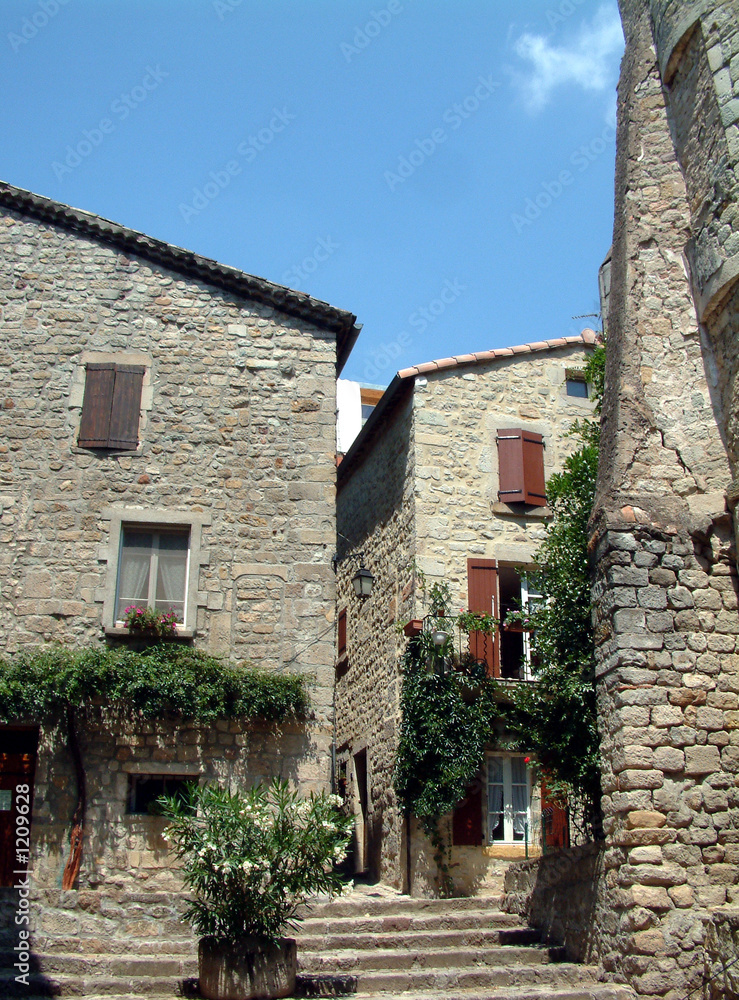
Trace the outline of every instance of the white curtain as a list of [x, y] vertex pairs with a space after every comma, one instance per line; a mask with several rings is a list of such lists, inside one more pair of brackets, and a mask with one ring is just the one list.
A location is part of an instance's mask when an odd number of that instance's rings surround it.
[[153, 535], [149, 532], [134, 532], [124, 531], [120, 561], [117, 611], [116, 616], [118, 620], [123, 618], [126, 607], [134, 604], [146, 606], [148, 595], [149, 575]]
[[158, 569], [155, 601], [157, 609], [161, 611], [175, 610], [180, 622], [184, 621], [184, 601], [186, 581], [188, 548], [189, 539], [186, 535], [162, 534], [159, 538]]
[[511, 762], [511, 776], [512, 784], [511, 788], [512, 798], [513, 828], [515, 836], [523, 837], [525, 832], [525, 825], [528, 814], [528, 789], [527, 770], [523, 759], [519, 757], [512, 757]]
[[503, 815], [504, 797], [503, 770], [501, 761], [496, 758], [488, 758], [488, 839], [492, 840], [495, 832]]

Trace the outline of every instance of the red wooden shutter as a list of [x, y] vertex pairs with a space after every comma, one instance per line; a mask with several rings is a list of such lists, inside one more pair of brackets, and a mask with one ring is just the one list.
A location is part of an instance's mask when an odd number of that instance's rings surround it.
[[115, 375], [115, 383], [111, 410], [108, 448], [134, 450], [138, 447], [138, 434], [141, 403], [141, 395], [144, 370], [143, 366], [117, 365]]
[[508, 503], [524, 503], [536, 506], [542, 506], [546, 504], [543, 453], [544, 445], [542, 435], [518, 428], [498, 430], [497, 437], [499, 468], [499, 500]]
[[340, 658], [345, 655], [346, 651], [347, 625], [346, 614], [346, 609], [342, 609], [339, 613], [338, 620], [338, 634], [337, 639], [338, 651], [338, 655]]
[[111, 363], [106, 364], [88, 364], [86, 368], [85, 388], [78, 441], [79, 446], [90, 448], [108, 447], [110, 418], [115, 380], [115, 365]]
[[543, 507], [546, 503], [544, 467], [544, 460], [543, 456], [544, 444], [542, 435], [527, 431], [522, 431], [522, 438], [524, 481], [524, 503]]
[[[498, 618], [498, 575], [497, 562], [492, 560], [468, 558], [468, 606], [470, 611], [481, 614], [490, 614]], [[500, 672], [498, 644], [493, 636], [478, 632], [470, 632], [470, 649], [475, 658], [486, 663], [489, 676], [498, 676]]]
[[481, 845], [483, 838], [482, 809], [482, 780], [480, 776], [466, 789], [464, 799], [454, 808], [452, 820], [452, 844], [459, 846], [477, 846]]
[[541, 805], [543, 824], [543, 831], [546, 847], [553, 847], [562, 848], [570, 846], [569, 825], [567, 810], [549, 798], [549, 792], [543, 777], [541, 783]]

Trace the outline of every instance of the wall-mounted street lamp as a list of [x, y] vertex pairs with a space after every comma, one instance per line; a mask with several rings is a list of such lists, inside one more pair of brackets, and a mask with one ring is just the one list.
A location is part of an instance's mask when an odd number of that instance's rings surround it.
[[363, 553], [359, 553], [360, 566], [351, 580], [356, 596], [364, 599], [370, 596], [374, 582], [374, 578], [370, 571], [364, 566], [363, 557]]

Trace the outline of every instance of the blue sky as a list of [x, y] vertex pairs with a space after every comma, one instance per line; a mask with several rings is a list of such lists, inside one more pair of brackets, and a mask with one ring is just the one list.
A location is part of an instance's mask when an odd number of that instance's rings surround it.
[[3, 0], [0, 10], [0, 135], [0, 178], [356, 312], [363, 329], [343, 376], [386, 385], [398, 368], [436, 358], [577, 333], [599, 321], [571, 317], [598, 311], [597, 272], [612, 235], [615, 87], [623, 45], [615, 0], [377, 0]]

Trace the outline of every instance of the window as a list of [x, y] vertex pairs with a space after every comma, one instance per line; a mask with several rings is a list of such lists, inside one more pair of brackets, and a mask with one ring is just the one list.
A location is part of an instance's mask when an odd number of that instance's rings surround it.
[[107, 563], [105, 587], [96, 593], [96, 599], [103, 602], [103, 626], [108, 634], [127, 635], [120, 625], [126, 608], [132, 604], [144, 605], [163, 611], [174, 610], [178, 616], [177, 636], [186, 637], [194, 636], [198, 606], [208, 606], [208, 593], [197, 591], [201, 566], [209, 564], [209, 553], [201, 548], [202, 527], [211, 524], [211, 516], [206, 512], [174, 511], [125, 507], [110, 507], [103, 511], [103, 518], [110, 520], [108, 542], [100, 549], [100, 560]]
[[531, 836], [529, 801], [530, 801], [529, 772], [523, 757], [516, 756], [490, 755], [487, 760], [487, 840], [489, 844], [523, 842]]
[[86, 364], [85, 385], [78, 441], [79, 447], [125, 450], [136, 450], [138, 446], [138, 437], [144, 367], [140, 365], [129, 365], [102, 362]]
[[580, 379], [568, 377], [566, 380], [566, 394], [571, 397], [588, 398], [588, 387], [587, 383], [584, 379]]
[[197, 778], [182, 776], [141, 774], [130, 774], [129, 781], [128, 814], [158, 815], [157, 799], [164, 795], [177, 798], [184, 802], [187, 801], [189, 791], [192, 785], [197, 783]]
[[346, 656], [347, 646], [347, 613], [346, 609], [342, 609], [339, 613], [337, 627], [337, 654], [340, 659]]
[[125, 524], [122, 529], [116, 602], [116, 620], [123, 620], [126, 608], [132, 605], [142, 605], [161, 612], [175, 612], [178, 624], [185, 624], [185, 598], [187, 590], [188, 557], [189, 553], [189, 529], [150, 529]]
[[[468, 606], [470, 611], [490, 615], [504, 622], [508, 612], [535, 606], [542, 598], [520, 567], [491, 560], [469, 558], [468, 563]], [[515, 680], [531, 680], [532, 653], [529, 633], [520, 626], [502, 628], [494, 637], [474, 632], [470, 634], [470, 650], [476, 659], [485, 663], [489, 675]]]
[[365, 388], [360, 388], [361, 412], [361, 425], [364, 425], [376, 406], [383, 394], [384, 390]]
[[497, 430], [497, 438], [499, 469], [499, 500], [506, 504], [521, 503], [536, 506], [546, 506], [543, 450], [544, 442], [541, 434], [517, 428]]

